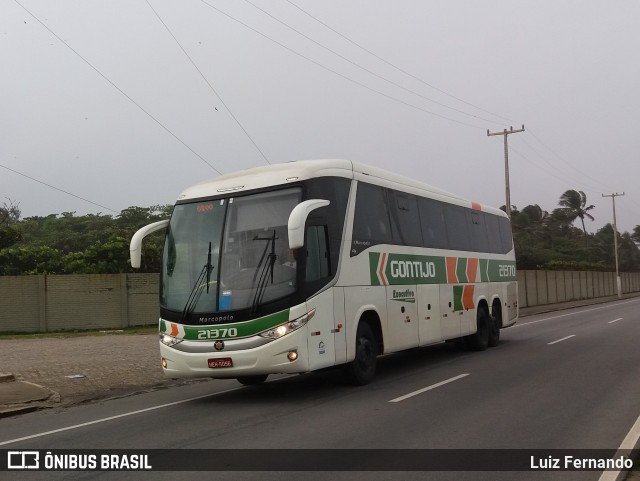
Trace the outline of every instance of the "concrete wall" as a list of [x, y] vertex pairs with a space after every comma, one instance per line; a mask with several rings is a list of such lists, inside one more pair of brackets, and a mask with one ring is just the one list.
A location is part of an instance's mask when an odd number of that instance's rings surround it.
[[[51, 275], [0, 277], [0, 332], [39, 332], [82, 329], [117, 329], [131, 326], [156, 324], [159, 316], [158, 297], [159, 274], [115, 274], [111, 275]], [[610, 272], [544, 271], [518, 271], [520, 307], [525, 307], [598, 297], [611, 296], [617, 294], [615, 274]], [[621, 273], [623, 293], [640, 292], [640, 273]]]
[[[518, 271], [519, 307], [531, 307], [540, 305], [617, 295], [616, 277], [614, 272], [566, 271], [559, 271], [531, 270], [529, 271]], [[620, 273], [621, 279], [622, 293], [640, 292], [640, 273], [636, 272], [632, 273]]]
[[12, 276], [0, 277], [0, 331], [37, 332], [84, 329], [116, 329], [139, 325], [149, 325], [157, 323], [159, 316], [158, 296], [159, 274], [116, 274], [114, 275], [60, 275]]

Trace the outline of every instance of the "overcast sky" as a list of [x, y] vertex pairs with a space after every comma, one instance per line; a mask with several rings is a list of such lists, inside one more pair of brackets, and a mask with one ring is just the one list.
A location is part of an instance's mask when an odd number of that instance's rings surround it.
[[66, 212], [116, 214], [126, 207], [173, 203], [183, 188], [202, 180], [243, 168], [300, 159], [345, 158], [388, 169], [495, 207], [505, 204], [503, 137], [487, 137], [487, 132], [525, 125], [526, 132], [510, 135], [511, 203], [519, 208], [535, 203], [552, 212], [565, 189], [584, 190], [596, 221], [586, 224], [591, 233], [612, 221], [611, 199], [601, 195], [626, 192], [616, 199], [619, 230], [631, 231], [640, 221], [640, 2], [633, 0], [440, 1], [324, 0], [0, 0], [0, 201], [19, 203], [23, 217]]

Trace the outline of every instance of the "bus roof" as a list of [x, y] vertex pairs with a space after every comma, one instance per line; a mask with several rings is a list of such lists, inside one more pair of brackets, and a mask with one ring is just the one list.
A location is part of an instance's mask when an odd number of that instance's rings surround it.
[[465, 205], [471, 205], [482, 210], [501, 215], [506, 215], [503, 211], [477, 203], [443, 190], [385, 170], [364, 164], [343, 159], [320, 159], [316, 160], [303, 160], [274, 164], [236, 171], [199, 183], [184, 190], [178, 198], [179, 201], [222, 195], [232, 195], [236, 193], [273, 186], [280, 186], [313, 178], [330, 176], [361, 180], [418, 194], [427, 194], [449, 202]]

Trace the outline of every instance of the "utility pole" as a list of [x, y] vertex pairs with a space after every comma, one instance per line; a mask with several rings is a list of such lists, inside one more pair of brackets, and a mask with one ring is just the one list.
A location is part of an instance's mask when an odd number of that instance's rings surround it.
[[613, 216], [614, 238], [615, 266], [616, 268], [616, 277], [617, 293], [619, 300], [622, 296], [621, 289], [621, 279], [619, 273], [618, 247], [617, 236], [616, 212], [615, 207], [615, 197], [619, 196], [623, 196], [626, 194], [624, 192], [621, 194], [617, 193], [613, 193], [609, 195], [602, 194], [602, 197], [611, 197], [613, 206]]
[[491, 132], [487, 129], [487, 136], [504, 135], [504, 147], [505, 169], [505, 180], [506, 202], [506, 212], [509, 218], [511, 218], [511, 210], [510, 189], [509, 176], [508, 153], [508, 143], [507, 138], [509, 134], [513, 134], [523, 132], [526, 130], [523, 124], [522, 128], [515, 131], [511, 125], [510, 130], [505, 129], [500, 132]]

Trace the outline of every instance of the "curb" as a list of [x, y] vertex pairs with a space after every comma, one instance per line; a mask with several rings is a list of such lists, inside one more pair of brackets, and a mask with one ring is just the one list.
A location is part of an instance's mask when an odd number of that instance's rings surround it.
[[12, 374], [0, 373], [0, 383], [7, 382], [12, 382], [16, 380], [14, 375]]
[[51, 402], [55, 400], [56, 393], [45, 387], [29, 382], [17, 380], [14, 374], [10, 374], [0, 373], [0, 394], [8, 402], [5, 404], [0, 404], [0, 419], [12, 416], [31, 412], [45, 408], [52, 407]]

